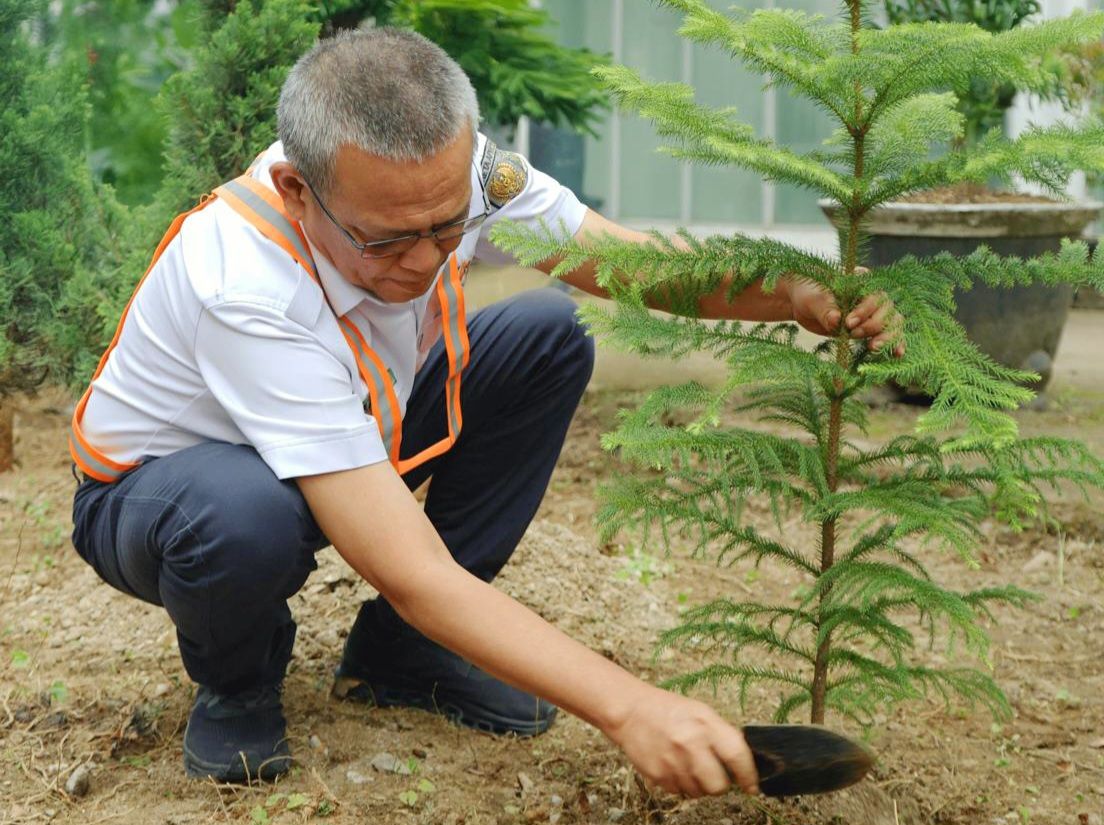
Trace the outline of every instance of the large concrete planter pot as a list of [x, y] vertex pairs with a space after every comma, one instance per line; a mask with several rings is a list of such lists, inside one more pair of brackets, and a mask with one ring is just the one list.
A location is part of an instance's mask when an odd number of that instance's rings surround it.
[[[1059, 249], [1063, 238], [1078, 238], [1097, 217], [1103, 204], [1094, 201], [1081, 203], [1035, 202], [997, 202], [950, 204], [894, 202], [872, 211], [867, 231], [868, 266], [888, 265], [907, 255], [929, 257], [945, 252], [964, 257], [984, 244], [998, 254], [1028, 258]], [[1003, 289], [982, 285], [956, 294], [957, 318], [977, 347], [1000, 363], [1037, 372], [1042, 379], [1031, 388], [1040, 393], [1049, 382], [1054, 359], [1072, 300], [1072, 288], [1035, 286]], [[846, 216], [837, 203], [821, 200], [820, 207], [837, 228]]]

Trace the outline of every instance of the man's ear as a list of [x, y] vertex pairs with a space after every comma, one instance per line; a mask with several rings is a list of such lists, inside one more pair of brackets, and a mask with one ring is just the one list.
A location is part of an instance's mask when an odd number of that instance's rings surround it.
[[310, 195], [303, 179], [295, 168], [287, 161], [278, 161], [271, 166], [269, 171], [276, 190], [283, 200], [286, 209], [293, 220], [299, 221], [303, 219], [306, 209], [305, 200]]

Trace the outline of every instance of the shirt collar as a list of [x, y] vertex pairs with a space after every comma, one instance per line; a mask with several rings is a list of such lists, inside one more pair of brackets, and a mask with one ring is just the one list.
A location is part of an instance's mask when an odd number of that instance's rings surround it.
[[372, 293], [351, 283], [341, 275], [325, 255], [307, 237], [307, 241], [323, 288], [333, 310], [339, 317], [344, 316], [364, 300], [376, 300]]

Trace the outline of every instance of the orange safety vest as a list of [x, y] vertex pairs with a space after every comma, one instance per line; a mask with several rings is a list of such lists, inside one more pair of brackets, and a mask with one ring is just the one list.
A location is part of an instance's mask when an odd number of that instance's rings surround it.
[[[449, 366], [445, 387], [448, 435], [411, 458], [400, 460], [402, 413], [392, 378], [382, 360], [368, 345], [358, 328], [346, 317], [337, 318], [340, 328], [355, 357], [359, 373], [369, 390], [370, 408], [375, 417], [391, 462], [400, 474], [446, 452], [455, 442], [463, 425], [460, 398], [461, 374], [470, 359], [470, 346], [467, 332], [461, 269], [455, 251], [449, 258], [447, 279], [443, 274], [438, 278], [436, 292], [443, 316], [443, 331]], [[289, 217], [278, 194], [247, 174], [221, 186], [194, 208], [176, 217], [156, 249], [151, 262], [123, 312], [111, 343], [102, 356], [89, 386], [75, 408], [69, 438], [70, 455], [86, 476], [110, 483], [139, 466], [140, 462], [122, 463], [114, 461], [95, 448], [83, 434], [80, 424], [95, 381], [99, 376], [118, 341], [131, 306], [142, 284], [187, 217], [220, 198], [269, 240], [278, 245], [308, 272], [325, 294], [305, 237], [299, 225]]]

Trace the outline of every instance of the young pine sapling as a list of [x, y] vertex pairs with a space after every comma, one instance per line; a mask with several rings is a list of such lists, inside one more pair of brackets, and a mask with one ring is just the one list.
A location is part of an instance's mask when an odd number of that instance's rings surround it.
[[[838, 127], [818, 151], [802, 154], [757, 136], [729, 110], [696, 105], [688, 85], [646, 82], [626, 67], [597, 70], [621, 104], [650, 119], [672, 144], [665, 150], [682, 160], [748, 169], [839, 202], [843, 219], [839, 260], [774, 241], [734, 235], [698, 239], [683, 231], [645, 246], [603, 237], [574, 242], [555, 226], [536, 232], [507, 224], [496, 229], [495, 242], [529, 263], [559, 255], [559, 274], [595, 257], [599, 283], [616, 299], [615, 309], [584, 308], [592, 331], [638, 353], [675, 357], [704, 350], [726, 363], [728, 379], [717, 389], [689, 383], [657, 389], [603, 441], [606, 447], [659, 474], [623, 478], [609, 488], [600, 520], [609, 535], [631, 525], [649, 535], [683, 533], [720, 562], [788, 565], [807, 585], [785, 604], [726, 597], [687, 611], [661, 642], [711, 650], [717, 660], [672, 681], [681, 690], [703, 683], [736, 682], [742, 697], [753, 683], [774, 683], [783, 689], [775, 717], [783, 722], [807, 704], [809, 720], [821, 724], [827, 710], [865, 722], [878, 706], [930, 694], [982, 703], [998, 716], [1008, 711], [1005, 697], [984, 669], [923, 663], [917, 651], [916, 619], [931, 637], [947, 631], [984, 663], [989, 639], [982, 623], [995, 603], [1023, 604], [1030, 594], [1012, 585], [959, 592], [932, 579], [923, 556], [947, 548], [972, 565], [982, 520], [994, 512], [1015, 526], [1046, 515], [1044, 487], [1104, 487], [1104, 465], [1076, 441], [1047, 437], [1020, 438], [1011, 411], [1030, 399], [1026, 373], [998, 365], [977, 350], [954, 319], [954, 291], [979, 282], [1003, 286], [1040, 283], [1104, 284], [1104, 262], [1090, 263], [1085, 245], [1068, 242], [1060, 252], [1029, 260], [999, 257], [985, 248], [967, 257], [908, 258], [870, 272], [863, 271], [863, 221], [875, 206], [923, 188], [1017, 176], [1058, 192], [1074, 169], [1104, 166], [1104, 128], [1097, 124], [1035, 128], [1010, 141], [994, 131], [963, 151], [939, 152], [960, 139], [965, 123], [955, 104], [976, 73], [1029, 90], [1050, 82], [1039, 61], [1052, 50], [1101, 37], [1104, 15], [1079, 15], [994, 34], [970, 24], [920, 23], [877, 28], [869, 23], [865, 0], [848, 0], [839, 22], [786, 8], [722, 14], [700, 0], [665, 0], [685, 16], [680, 34], [697, 43], [719, 46], [779, 86], [816, 103]], [[809, 280], [832, 292], [844, 316], [866, 295], [885, 293], [897, 305], [907, 352], [900, 360], [855, 341], [842, 329], [813, 350], [799, 346], [794, 325], [707, 323], [694, 318], [700, 297], [726, 287], [733, 295], [756, 281], [773, 290], [783, 277]], [[862, 391], [889, 382], [923, 389], [933, 399], [914, 432], [875, 446], [857, 439], [868, 421]], [[745, 519], [745, 503], [764, 498], [778, 514], [796, 509], [819, 535], [812, 548], [770, 537]], [[766, 427], [729, 426], [720, 413], [732, 409], [752, 414]], [[658, 317], [646, 308], [657, 297], [686, 317]], [[669, 424], [673, 412], [690, 410], [690, 424]]]

